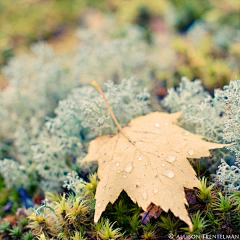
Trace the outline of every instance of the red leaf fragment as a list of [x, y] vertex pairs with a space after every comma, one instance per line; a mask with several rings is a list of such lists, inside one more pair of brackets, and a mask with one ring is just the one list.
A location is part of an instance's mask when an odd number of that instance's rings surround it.
[[159, 217], [163, 210], [158, 206], [152, 203], [147, 207], [147, 211], [144, 212], [139, 215], [142, 216], [142, 223], [145, 224], [149, 223], [151, 218], [154, 217], [156, 220]]
[[185, 190], [185, 195], [188, 203], [191, 204], [196, 204], [196, 198], [195, 191], [194, 190], [186, 189]]

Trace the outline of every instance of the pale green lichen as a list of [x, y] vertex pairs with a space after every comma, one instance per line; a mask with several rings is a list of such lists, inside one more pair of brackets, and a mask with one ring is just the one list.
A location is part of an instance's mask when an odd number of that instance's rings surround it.
[[[179, 88], [169, 90], [169, 94], [162, 102], [163, 106], [167, 108], [172, 112], [179, 111], [184, 111], [184, 113], [180, 119], [179, 124], [191, 131], [200, 135], [205, 136], [208, 141], [223, 143], [231, 143], [226, 149], [214, 150], [210, 165], [209, 164], [210, 170], [216, 170], [218, 165], [217, 173], [213, 179], [224, 187], [228, 191], [240, 190], [239, 172], [240, 140], [240, 114], [239, 110], [240, 102], [240, 81], [236, 79], [223, 88], [223, 90], [218, 89], [214, 91], [214, 98], [209, 93], [205, 92], [200, 82], [196, 81], [192, 82], [185, 78], [183, 78]], [[231, 162], [230, 167], [226, 161]], [[236, 159], [234, 164], [234, 154]], [[221, 158], [222, 160], [220, 165]]]
[[8, 86], [0, 94], [0, 119], [1, 123], [0, 130], [0, 159], [9, 156], [21, 165], [32, 171], [34, 176], [30, 181], [41, 180], [41, 188], [46, 189], [49, 185], [57, 187], [67, 173], [73, 169], [80, 171], [77, 158], [83, 157], [85, 153], [85, 144], [94, 137], [110, 132], [115, 133], [116, 129], [109, 117], [103, 101], [92, 87], [85, 86], [93, 80], [97, 80], [101, 86], [108, 79], [112, 79], [116, 82], [120, 82], [123, 77], [135, 75], [138, 79], [138, 83], [133, 80], [125, 80], [118, 86], [108, 82], [105, 88], [121, 125], [125, 125], [133, 118], [148, 112], [148, 102], [149, 94], [146, 90], [140, 91], [148, 83], [151, 76], [151, 65], [146, 54], [150, 48], [145, 41], [141, 39], [143, 34], [139, 27], [133, 26], [125, 29], [123, 36], [113, 36], [114, 27], [100, 31], [103, 41], [97, 41], [92, 31], [86, 30], [78, 34], [82, 42], [72, 54], [57, 55], [47, 43], [37, 43], [31, 47], [31, 53], [13, 58], [2, 70], [3, 73], [8, 80]]

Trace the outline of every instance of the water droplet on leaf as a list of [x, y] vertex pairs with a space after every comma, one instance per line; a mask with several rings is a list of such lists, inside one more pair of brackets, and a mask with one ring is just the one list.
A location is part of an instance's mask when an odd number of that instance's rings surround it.
[[131, 172], [133, 168], [132, 163], [128, 163], [127, 165], [126, 163], [125, 170], [127, 172]]
[[171, 155], [169, 156], [167, 156], [166, 160], [171, 163], [175, 161], [176, 159], [176, 157]]
[[188, 150], [188, 154], [191, 155], [195, 154], [194, 153], [194, 150], [192, 148]]
[[163, 171], [162, 174], [167, 177], [169, 178], [173, 178], [174, 176], [174, 172], [171, 170], [167, 169]]
[[143, 192], [143, 195], [142, 196], [145, 201], [148, 197], [148, 196], [147, 192]]

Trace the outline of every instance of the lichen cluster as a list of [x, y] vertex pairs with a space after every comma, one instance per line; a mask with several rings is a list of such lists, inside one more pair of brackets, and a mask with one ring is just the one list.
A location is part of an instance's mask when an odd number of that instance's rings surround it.
[[232, 192], [240, 190], [239, 173], [239, 138], [238, 134], [239, 122], [239, 87], [240, 81], [236, 79], [223, 88], [223, 90], [218, 89], [214, 91], [214, 97], [205, 91], [204, 91], [200, 81], [191, 82], [187, 79], [183, 78], [179, 88], [169, 90], [169, 94], [162, 102], [163, 106], [167, 108], [172, 112], [179, 111], [184, 111], [184, 113], [180, 120], [180, 125], [193, 132], [206, 137], [206, 140], [221, 143], [231, 143], [226, 149], [214, 151], [211, 166], [213, 169], [218, 167], [217, 173], [215, 176], [214, 181], [218, 183], [227, 191]]

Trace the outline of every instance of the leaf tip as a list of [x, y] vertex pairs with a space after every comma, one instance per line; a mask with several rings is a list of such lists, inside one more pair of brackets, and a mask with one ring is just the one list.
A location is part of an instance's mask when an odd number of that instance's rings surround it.
[[189, 228], [192, 233], [193, 231], [193, 225], [191, 225], [193, 224], [189, 225]]

